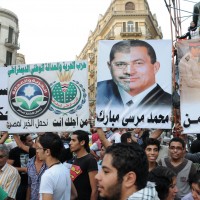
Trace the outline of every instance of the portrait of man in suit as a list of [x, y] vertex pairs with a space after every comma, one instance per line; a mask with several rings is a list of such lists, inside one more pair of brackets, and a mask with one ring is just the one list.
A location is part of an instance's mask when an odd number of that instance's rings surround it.
[[128, 108], [143, 108], [147, 107], [152, 108], [157, 107], [162, 108], [166, 107], [171, 108], [171, 94], [163, 90], [163, 89], [156, 81], [156, 75], [160, 68], [160, 63], [157, 59], [156, 53], [154, 49], [150, 44], [145, 41], [141, 40], [124, 40], [116, 43], [112, 46], [109, 57], [109, 61], [107, 63], [112, 79], [97, 82], [97, 95], [96, 102], [97, 108], [101, 109], [110, 108], [118, 109], [122, 110]]

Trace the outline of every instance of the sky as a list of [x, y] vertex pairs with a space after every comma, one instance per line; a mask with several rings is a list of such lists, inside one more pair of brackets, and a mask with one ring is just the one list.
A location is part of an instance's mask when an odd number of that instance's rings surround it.
[[[7, 9], [13, 12], [18, 16], [20, 33], [19, 34], [19, 38], [20, 50], [17, 52], [25, 55], [26, 64], [63, 61], [70, 61], [75, 60], [77, 54], [78, 56], [87, 42], [90, 31], [94, 31], [98, 21], [100, 14], [104, 15], [112, 0], [0, 0], [0, 7]], [[170, 23], [169, 18], [170, 20], [169, 14], [165, 5], [164, 0], [148, 0], [151, 12], [156, 14], [159, 26], [161, 26], [163, 34], [163, 39], [171, 39]], [[194, 2], [198, 3], [198, 0], [180, 0], [181, 10], [184, 10], [188, 12], [181, 12], [183, 17], [182, 28], [183, 33], [186, 32], [192, 17], [188, 17], [193, 10]]]

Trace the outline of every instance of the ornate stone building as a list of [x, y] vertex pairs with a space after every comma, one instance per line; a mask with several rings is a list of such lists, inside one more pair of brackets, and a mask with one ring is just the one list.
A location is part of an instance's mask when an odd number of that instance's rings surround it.
[[100, 17], [96, 27], [94, 31], [90, 33], [89, 37], [87, 42], [77, 59], [84, 60], [88, 60], [89, 66], [88, 80], [89, 92], [90, 115], [93, 118], [95, 114], [96, 78], [97, 68], [98, 40], [117, 40], [140, 39], [144, 40], [151, 39], [162, 39], [163, 35], [157, 21], [155, 13], [153, 16], [149, 8], [148, 1], [146, 0], [112, 0], [111, 4], [107, 10], [104, 15], [100, 15]]
[[4, 64], [9, 65], [16, 64], [17, 52], [17, 51], [20, 48], [18, 43], [19, 31], [18, 18], [16, 14], [6, 9], [0, 8], [0, 66], [3, 66]]

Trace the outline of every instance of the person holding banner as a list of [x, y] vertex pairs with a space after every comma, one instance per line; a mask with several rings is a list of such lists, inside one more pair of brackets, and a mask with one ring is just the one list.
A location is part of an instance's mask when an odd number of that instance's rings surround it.
[[130, 108], [130, 106], [134, 108], [143, 107], [167, 107], [167, 108], [171, 106], [171, 95], [163, 90], [160, 85], [156, 83], [156, 74], [160, 68], [160, 64], [157, 60], [155, 51], [152, 46], [148, 43], [144, 41], [140, 40], [127, 40], [115, 43], [112, 47], [110, 54], [110, 58], [108, 64], [109, 69], [112, 76], [111, 80], [102, 81], [97, 83], [97, 107], [100, 108], [118, 109]]

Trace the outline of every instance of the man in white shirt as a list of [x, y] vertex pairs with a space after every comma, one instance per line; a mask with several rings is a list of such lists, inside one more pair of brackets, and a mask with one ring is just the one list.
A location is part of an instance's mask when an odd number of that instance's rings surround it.
[[48, 168], [44, 173], [42, 176], [41, 180], [39, 194], [40, 192], [40, 200], [70, 200], [71, 192], [71, 187], [70, 170], [65, 167], [59, 160], [59, 157], [63, 148], [63, 144], [61, 138], [56, 134], [50, 132], [44, 134], [40, 136], [38, 146], [36, 150], [40, 159], [45, 161]]

